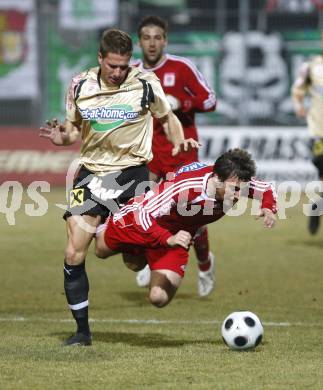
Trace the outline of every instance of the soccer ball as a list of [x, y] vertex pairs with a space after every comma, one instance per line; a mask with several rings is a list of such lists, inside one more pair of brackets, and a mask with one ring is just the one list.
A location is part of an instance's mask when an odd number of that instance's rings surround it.
[[259, 318], [253, 313], [249, 311], [238, 311], [232, 313], [226, 317], [222, 324], [221, 331], [223, 339], [227, 346], [231, 349], [238, 350], [242, 350], [251, 349], [257, 346], [261, 342], [264, 332], [262, 324]]

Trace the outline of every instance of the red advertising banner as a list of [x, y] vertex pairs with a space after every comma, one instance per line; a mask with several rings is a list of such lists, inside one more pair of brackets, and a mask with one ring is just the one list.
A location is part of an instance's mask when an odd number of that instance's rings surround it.
[[39, 129], [13, 128], [0, 128], [0, 185], [5, 181], [17, 181], [26, 186], [33, 181], [40, 180], [49, 182], [51, 185], [64, 186], [66, 178], [66, 173], [72, 161], [79, 156], [80, 143], [65, 147], [54, 146], [48, 139], [39, 137]]

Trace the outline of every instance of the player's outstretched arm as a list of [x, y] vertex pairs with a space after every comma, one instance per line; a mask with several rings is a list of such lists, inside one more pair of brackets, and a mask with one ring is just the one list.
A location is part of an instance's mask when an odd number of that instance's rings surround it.
[[167, 115], [163, 117], [159, 118], [159, 120], [163, 126], [164, 131], [167, 138], [175, 146], [179, 145], [184, 139], [184, 133], [182, 125], [175, 114], [171, 111], [169, 111]]
[[190, 233], [183, 230], [179, 230], [175, 235], [171, 236], [167, 239], [167, 244], [171, 247], [180, 246], [186, 249], [188, 249], [191, 242], [192, 238]]
[[272, 228], [275, 226], [276, 220], [276, 216], [273, 212], [272, 210], [266, 208], [262, 208], [260, 211], [259, 217], [263, 217], [264, 218], [263, 223], [264, 221], [264, 226], [268, 228]]
[[78, 127], [71, 122], [66, 119], [64, 124], [60, 123], [57, 119], [50, 120], [52, 121], [46, 120], [46, 126], [40, 127], [39, 135], [45, 138], [49, 138], [52, 143], [59, 146], [71, 145], [76, 141], [80, 133]]
[[172, 156], [176, 156], [179, 153], [184, 151], [185, 152], [189, 151], [193, 149], [197, 149], [201, 146], [197, 141], [191, 138], [187, 139], [184, 139], [184, 134], [182, 125], [175, 114], [171, 110], [166, 116], [159, 119], [163, 126], [167, 139], [172, 142], [174, 146], [172, 150]]

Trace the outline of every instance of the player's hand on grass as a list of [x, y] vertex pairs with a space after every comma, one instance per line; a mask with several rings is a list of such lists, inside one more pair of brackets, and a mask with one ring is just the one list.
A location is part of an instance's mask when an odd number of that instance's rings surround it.
[[63, 145], [67, 143], [69, 139], [69, 134], [66, 129], [65, 125], [59, 123], [57, 119], [54, 119], [50, 121], [48, 119], [46, 122], [46, 126], [44, 126], [40, 127], [39, 137], [40, 136], [45, 138], [49, 138], [53, 144], [58, 145]]
[[172, 236], [167, 239], [167, 244], [171, 247], [180, 246], [186, 249], [188, 249], [192, 238], [190, 233], [183, 230], [181, 230], [176, 233], [176, 234]]
[[264, 226], [268, 228], [270, 228], [274, 227], [276, 221], [276, 217], [274, 213], [269, 209], [263, 208], [260, 212], [259, 217], [263, 217], [264, 219]]
[[172, 150], [172, 156], [175, 156], [181, 152], [188, 152], [194, 149], [198, 149], [201, 145], [199, 142], [191, 138], [187, 138], [189, 139], [184, 139], [181, 143], [175, 146], [174, 147]]

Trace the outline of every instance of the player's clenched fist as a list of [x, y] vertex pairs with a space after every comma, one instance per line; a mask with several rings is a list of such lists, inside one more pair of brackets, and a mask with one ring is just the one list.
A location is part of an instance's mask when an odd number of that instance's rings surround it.
[[166, 97], [171, 107], [172, 111], [176, 111], [181, 108], [181, 104], [180, 100], [172, 95], [168, 94], [166, 94]]
[[184, 247], [182, 248], [188, 249], [189, 246], [192, 238], [190, 233], [186, 231], [182, 230], [180, 230], [174, 235], [168, 238], [167, 243], [170, 247], [179, 246]]

